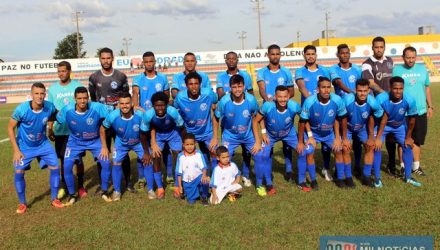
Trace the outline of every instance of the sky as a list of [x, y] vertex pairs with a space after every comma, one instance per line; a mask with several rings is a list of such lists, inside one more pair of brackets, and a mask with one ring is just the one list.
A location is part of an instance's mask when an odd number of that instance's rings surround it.
[[[33, 0], [0, 0], [0, 59], [7, 61], [46, 60], [52, 58], [58, 41], [62, 40], [65, 36], [76, 31], [74, 13], [81, 10], [79, 28], [83, 36], [88, 57], [94, 57], [98, 48], [109, 47], [117, 53], [124, 48], [122, 38], [131, 38], [128, 55], [139, 55], [148, 50], [158, 53], [184, 53], [188, 51], [209, 51], [242, 49], [238, 32], [246, 31], [246, 37], [244, 41], [245, 49], [255, 49], [258, 45], [258, 26], [255, 0], [178, 0], [73, 0], [65, 1]], [[440, 30], [440, 5], [437, 0], [404, 1], [400, 0], [283, 0], [260, 0], [261, 9], [261, 30], [263, 48], [273, 43], [285, 46], [297, 40], [297, 32], [300, 32], [300, 41], [310, 41], [321, 37], [321, 31], [325, 29], [325, 11], [329, 13], [329, 29], [334, 30], [337, 37], [416, 34], [419, 26], [434, 25], [438, 34]]]

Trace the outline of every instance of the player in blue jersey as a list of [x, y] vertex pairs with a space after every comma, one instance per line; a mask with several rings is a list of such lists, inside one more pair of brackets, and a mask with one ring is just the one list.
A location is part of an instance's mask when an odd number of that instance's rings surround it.
[[302, 111], [300, 117], [300, 123], [298, 131], [298, 142], [304, 142], [304, 131], [306, 122], [310, 123], [311, 133], [307, 135], [310, 142], [316, 149], [316, 143], [321, 143], [321, 147], [325, 146], [333, 150], [335, 157], [337, 178], [335, 182], [337, 186], [341, 188], [345, 186], [342, 180], [344, 175], [344, 166], [342, 154], [342, 146], [350, 148], [350, 143], [347, 138], [347, 112], [343, 100], [337, 95], [331, 92], [331, 83], [329, 78], [323, 77], [319, 77], [318, 82], [318, 94], [315, 94], [308, 97], [303, 104]]
[[[350, 50], [347, 44], [341, 44], [337, 46], [337, 56], [339, 60], [339, 63], [332, 66], [329, 69], [330, 78], [335, 89], [335, 93], [343, 98], [345, 94], [352, 93], [356, 93], [356, 81], [361, 78], [362, 71], [359, 66], [350, 62]], [[362, 150], [362, 143], [359, 141], [357, 135], [353, 139], [353, 148], [355, 159], [354, 175], [360, 177], [361, 175], [361, 170], [360, 165]]]
[[105, 133], [100, 133], [100, 127], [103, 120], [107, 117], [108, 113], [105, 105], [95, 102], [89, 102], [88, 90], [84, 87], [77, 87], [74, 94], [76, 103], [72, 103], [62, 109], [57, 115], [57, 121], [62, 124], [66, 123], [71, 133], [69, 137], [64, 157], [64, 162], [65, 170], [64, 175], [69, 195], [67, 204], [71, 205], [76, 202], [77, 198], [75, 195], [75, 185], [73, 175], [73, 164], [85, 151], [91, 151], [94, 158], [98, 160], [102, 167], [101, 174], [101, 186], [102, 192], [101, 196], [106, 202], [112, 201], [107, 192], [111, 173], [110, 166], [110, 162], [108, 158], [108, 149], [102, 146], [102, 140], [105, 140]]
[[[415, 123], [415, 117], [417, 114], [417, 109], [415, 100], [409, 95], [403, 93], [404, 89], [404, 79], [398, 76], [395, 76], [390, 79], [390, 92], [384, 92], [376, 96], [376, 98], [384, 110], [384, 114], [377, 132], [375, 157], [374, 162], [374, 169], [380, 169], [382, 152], [381, 151], [382, 143], [387, 135], [389, 134], [393, 135], [395, 140], [402, 148], [402, 156], [405, 166], [412, 166], [413, 158], [412, 148], [414, 141], [411, 136]], [[404, 180], [405, 182], [417, 187], [421, 186], [422, 184], [411, 177], [411, 167], [405, 167], [404, 176]], [[375, 187], [382, 187], [382, 183], [380, 177], [375, 182]], [[406, 122], [406, 116], [408, 119]]]
[[[156, 71], [155, 66], [156, 61], [154, 53], [150, 51], [148, 51], [143, 54], [143, 63], [145, 70], [144, 72], [133, 78], [133, 82], [132, 86], [133, 92], [133, 101], [135, 108], [139, 107], [146, 111], [152, 107], [151, 98], [154, 93], [162, 91], [169, 96], [169, 88], [167, 76], [163, 74]], [[144, 170], [143, 165], [138, 166], [138, 181], [134, 186], [139, 189], [143, 189], [145, 185]], [[169, 166], [169, 170], [172, 171], [172, 167], [170, 162]]]
[[[301, 94], [301, 104], [303, 104], [305, 99], [309, 96], [318, 93], [318, 80], [321, 76], [325, 77], [330, 78], [329, 72], [326, 67], [317, 64], [317, 58], [316, 47], [312, 45], [306, 45], [303, 50], [305, 63], [304, 67], [298, 68], [295, 72], [295, 81]], [[330, 166], [330, 158], [331, 150], [325, 146], [321, 147], [321, 151], [323, 158], [324, 163], [324, 167], [322, 173], [327, 181], [332, 181], [332, 177], [329, 172]]]
[[211, 85], [210, 80], [207, 74], [203, 72], [199, 71], [196, 71], [197, 60], [195, 54], [191, 52], [189, 52], [184, 55], [184, 71], [176, 74], [173, 76], [171, 88], [171, 92], [173, 99], [175, 99], [177, 95], [177, 93], [183, 90], [186, 90], [187, 88], [185, 80], [187, 74], [194, 72], [196, 72], [200, 75], [201, 79], [202, 79], [200, 83], [202, 88], [210, 88], [211, 90]]
[[[57, 208], [62, 208], [63, 204], [57, 199], [57, 195], [60, 179], [60, 171], [57, 158], [56, 153], [46, 136], [46, 126], [49, 121], [53, 121], [56, 110], [54, 105], [50, 102], [44, 100], [46, 93], [46, 87], [41, 83], [34, 83], [31, 88], [31, 92], [32, 100], [23, 103], [17, 106], [12, 115], [8, 125], [8, 134], [13, 150], [14, 179], [15, 187], [19, 201], [19, 205], [16, 211], [19, 214], [24, 214], [27, 209], [27, 202], [25, 194], [26, 186], [24, 175], [26, 170], [30, 170], [30, 165], [33, 159], [40, 158], [45, 164], [40, 165], [41, 169], [48, 167], [50, 172], [51, 205]], [[17, 138], [15, 134], [15, 128], [17, 128]]]
[[217, 102], [217, 95], [213, 92], [211, 88], [201, 88], [202, 77], [196, 72], [186, 74], [185, 81], [188, 90], [179, 92], [174, 102], [175, 107], [179, 110], [179, 112], [183, 119], [186, 132], [194, 134], [197, 142], [201, 151], [204, 155], [207, 163], [212, 158], [211, 166], [213, 168], [218, 164], [215, 155], [215, 150], [218, 144], [218, 121], [213, 117]]
[[[182, 143], [181, 134], [183, 127], [183, 120], [176, 108], [169, 105], [169, 96], [162, 92], [157, 92], [152, 96], [151, 101], [153, 108], [146, 111], [143, 119], [147, 129], [151, 131], [151, 148], [153, 157], [154, 179], [158, 188], [156, 197], [160, 199], [164, 197], [165, 194], [162, 182], [161, 161], [164, 149], [166, 145], [171, 151], [171, 158], [170, 165], [175, 167], [177, 155], [182, 149]], [[174, 189], [176, 199], [180, 196], [178, 189]], [[175, 178], [175, 187], [177, 187], [177, 178]], [[171, 174], [173, 176], [172, 171]]]
[[[253, 154], [255, 169], [257, 180], [256, 186], [258, 194], [262, 196], [266, 195], [266, 189], [268, 194], [272, 195], [276, 193], [274, 186], [273, 188], [271, 176], [266, 180], [266, 188], [263, 185], [263, 178], [264, 168], [270, 168], [264, 162], [268, 157], [264, 158], [261, 146], [261, 141], [258, 134], [257, 126], [254, 126], [253, 121], [258, 110], [258, 104], [254, 96], [245, 92], [244, 78], [240, 75], [233, 75], [230, 80], [231, 93], [224, 96], [219, 102], [215, 112], [216, 118], [220, 120], [223, 127], [222, 138], [222, 144], [228, 148], [230, 157], [232, 156], [236, 148], [241, 145], [244, 144], [247, 150]], [[243, 169], [243, 176], [249, 177], [249, 169]]]
[[[245, 88], [248, 93], [253, 94], [253, 90], [252, 81], [251, 77], [249, 73], [245, 71], [239, 70], [238, 65], [238, 57], [236, 53], [231, 51], [226, 54], [225, 62], [227, 66], [227, 70], [218, 74], [217, 76], [216, 85], [217, 83], [216, 89], [219, 101], [225, 94], [228, 94], [231, 90], [229, 82], [232, 76], [237, 74], [241, 75], [244, 79]], [[243, 172], [249, 173], [250, 162], [251, 160], [251, 155], [246, 149], [245, 145], [241, 145], [242, 149], [243, 165]], [[251, 182], [248, 175], [244, 175], [242, 179], [246, 187], [251, 187]]]
[[[66, 61], [60, 61], [57, 66], [57, 73], [60, 80], [49, 87], [48, 92], [48, 101], [53, 103], [58, 111], [70, 103], [74, 103], [74, 97], [73, 99], [74, 92], [77, 87], [82, 86], [78, 81], [71, 79], [71, 64]], [[61, 184], [58, 193], [58, 199], [62, 199], [66, 194], [66, 190], [64, 178], [64, 167], [63, 163], [65, 150], [70, 132], [66, 125], [59, 124], [55, 121], [52, 127], [50, 122], [48, 125], [48, 138], [55, 142], [55, 148], [58, 158], [60, 160]], [[87, 196], [87, 191], [84, 187], [84, 165], [81, 159], [76, 163], [77, 167], [78, 193], [81, 198]]]
[[[280, 85], [288, 86], [289, 94], [290, 98], [294, 96], [294, 86], [291, 71], [280, 64], [281, 54], [281, 50], [279, 46], [275, 44], [268, 46], [267, 55], [269, 59], [269, 65], [257, 71], [257, 82], [259, 90], [260, 95], [265, 102], [273, 100], [275, 93], [275, 88]], [[288, 181], [292, 179], [292, 149], [290, 148], [283, 142], [283, 151], [284, 157], [286, 164], [286, 168], [285, 179]]]
[[[144, 172], [148, 172], [147, 168], [151, 169], [149, 149], [147, 143], [147, 129], [143, 121], [143, 112], [139, 110], [134, 111], [131, 96], [129, 93], [122, 93], [119, 98], [119, 108], [111, 112], [102, 124], [100, 133], [105, 135], [105, 129], [109, 129], [112, 128], [116, 133], [114, 148], [112, 154], [113, 161], [112, 170], [112, 178], [114, 189], [112, 196], [112, 201], [120, 201], [122, 190], [121, 192], [122, 169], [121, 165], [123, 160], [130, 151], [135, 151], [137, 158], [138, 170], [139, 168], [143, 171], [143, 176], [153, 176]], [[102, 143], [102, 148], [107, 148], [106, 142], [104, 139]], [[152, 178], [146, 178], [151, 184], [152, 186]], [[108, 158], [108, 155], [103, 155], [104, 158]]]
[[[343, 99], [347, 110], [347, 138], [354, 141], [355, 137], [363, 144], [365, 149], [364, 160], [364, 166], [362, 178], [362, 183], [367, 186], [372, 186], [370, 179], [373, 162], [375, 141], [374, 136], [374, 130], [375, 118], [380, 119], [383, 114], [383, 110], [372, 95], [369, 95], [370, 90], [369, 85], [369, 81], [366, 79], [358, 79], [356, 82], [355, 94], [351, 93], [345, 94]], [[350, 188], [355, 188], [351, 174], [351, 159], [349, 147], [344, 147], [343, 152], [345, 175], [345, 185]]]
[[[262, 141], [266, 144], [265, 151], [267, 151], [265, 155], [269, 155], [269, 164], [264, 168], [267, 169], [272, 166], [272, 156], [270, 151], [272, 150], [275, 143], [279, 141], [283, 141], [290, 147], [295, 149], [299, 152], [297, 163], [300, 176], [298, 183], [298, 186], [305, 191], [310, 191], [310, 188], [306, 186], [305, 180], [306, 166], [306, 154], [313, 154], [313, 147], [299, 148], [297, 147], [298, 143], [297, 134], [293, 123], [294, 123], [295, 116], [301, 114], [301, 108], [299, 104], [293, 100], [289, 100], [289, 92], [287, 87], [281, 85], [276, 87], [275, 96], [274, 101], [265, 102], [256, 116], [255, 120], [255, 124], [260, 123], [262, 130]], [[315, 169], [309, 171], [311, 176], [313, 188], [317, 187]], [[271, 170], [266, 175], [272, 175]], [[310, 133], [310, 128], [308, 125], [308, 130]]]

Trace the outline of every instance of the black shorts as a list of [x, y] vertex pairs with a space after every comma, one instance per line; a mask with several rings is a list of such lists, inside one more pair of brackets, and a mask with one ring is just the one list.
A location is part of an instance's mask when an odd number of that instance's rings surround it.
[[64, 156], [67, 143], [69, 135], [55, 135], [55, 149], [58, 159], [64, 160]]
[[427, 118], [427, 114], [425, 113], [426, 114], [419, 115], [415, 117], [415, 125], [411, 136], [414, 141], [415, 144], [419, 146], [424, 145], [425, 140], [427, 133], [427, 129], [428, 123]]

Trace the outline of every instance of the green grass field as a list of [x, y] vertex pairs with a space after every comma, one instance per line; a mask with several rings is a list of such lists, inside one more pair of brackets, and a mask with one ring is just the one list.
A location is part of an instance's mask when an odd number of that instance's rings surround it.
[[[438, 136], [440, 128], [440, 99], [435, 97], [440, 96], [440, 86], [436, 84], [431, 88], [435, 109], [434, 118], [429, 121], [429, 130], [426, 144], [423, 149], [422, 164], [428, 176], [418, 178], [424, 185], [420, 188], [415, 188], [382, 173], [384, 186], [381, 190], [362, 187], [356, 179], [357, 188], [353, 190], [341, 190], [319, 176], [320, 190], [315, 192], [302, 193], [291, 183], [287, 183], [283, 178], [283, 164], [281, 146], [276, 146], [274, 165], [274, 183], [279, 193], [272, 197], [259, 198], [253, 187], [245, 188], [243, 197], [233, 204], [227, 200], [218, 206], [203, 207], [199, 204], [192, 206], [172, 198], [172, 191], [168, 188], [165, 200], [148, 200], [145, 192], [135, 194], [125, 193], [121, 201], [108, 204], [98, 197], [93, 196], [97, 181], [96, 165], [91, 161], [90, 155], [87, 156], [86, 185], [90, 195], [69, 208], [57, 209], [50, 206], [49, 199], [48, 171], [40, 171], [34, 161], [31, 171], [26, 173], [27, 189], [27, 198], [31, 207], [25, 215], [18, 215], [14, 212], [18, 204], [13, 182], [13, 168], [11, 164], [12, 150], [9, 142], [0, 143], [0, 249], [28, 248], [55, 249], [92, 249], [105, 248], [126, 249], [153, 248], [157, 249], [170, 248], [197, 248], [318, 249], [320, 235], [431, 235], [438, 242], [440, 235], [440, 189], [438, 183], [440, 172], [439, 168], [440, 140]], [[6, 125], [15, 105], [0, 105], [0, 140], [7, 137]], [[132, 172], [137, 174], [132, 160]], [[235, 162], [241, 162], [237, 156]]]

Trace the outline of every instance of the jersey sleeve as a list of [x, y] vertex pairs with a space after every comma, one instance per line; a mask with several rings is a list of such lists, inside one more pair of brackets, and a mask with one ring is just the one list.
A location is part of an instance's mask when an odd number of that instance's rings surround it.
[[234, 162], [231, 162], [231, 167], [235, 170], [233, 171], [234, 175], [234, 179], [235, 178], [239, 176], [241, 176], [241, 173], [237, 166]]
[[373, 69], [371, 63], [368, 62], [371, 60], [368, 60], [363, 63], [361, 68], [362, 70], [362, 78], [370, 80], [370, 79], [374, 79], [373, 73], [372, 70]]
[[266, 116], [267, 114], [270, 110], [273, 105], [273, 102], [271, 101], [267, 101], [269, 102], [264, 102], [259, 111], [261, 115]]
[[13, 119], [19, 122], [20, 121], [21, 121], [25, 113], [24, 106], [25, 105], [27, 104], [20, 104], [22, 105], [17, 106], [14, 111], [11, 117]]
[[148, 110], [144, 113], [143, 114], [143, 124], [145, 131], [149, 131], [151, 126], [150, 124], [151, 122], [152, 117], [153, 117], [155, 112], [154, 109], [150, 109]]
[[97, 101], [96, 92], [96, 88], [93, 76], [95, 75], [93, 73], [89, 78], [88, 91], [89, 89], [90, 99], [92, 101]]
[[344, 102], [343, 101], [340, 97], [333, 93], [331, 93], [331, 99], [334, 100], [337, 105], [337, 115], [338, 117], [342, 117], [346, 115], [347, 113], [346, 107]]
[[250, 94], [246, 93], [245, 92], [246, 98], [249, 98], [251, 109], [251, 113], [254, 115], [256, 115], [259, 110], [258, 102], [257, 101], [255, 97]]
[[134, 87], [139, 87], [140, 77], [142, 75], [138, 75], [134, 77], [133, 76], [132, 85]]
[[252, 79], [250, 75], [250, 74], [245, 71], [244, 71], [243, 75], [241, 76], [243, 76], [246, 90], [249, 91], [253, 89]]
[[162, 85], [163, 87], [163, 91], [168, 91], [170, 87], [169, 88], [169, 84], [167, 76], [163, 74], [159, 75], [161, 76]]
[[220, 167], [217, 166], [212, 172], [210, 184], [211, 189], [212, 188], [217, 188], [218, 184], [218, 181], [216, 177], [217, 173], [218, 170], [216, 170]]
[[135, 113], [135, 115], [141, 118], [140, 126], [140, 130], [143, 132], [147, 132], [148, 130], [146, 126], [143, 117], [144, 119], [144, 112], [140, 110], [136, 110]]
[[[342, 99], [344, 103], [344, 105], [347, 107], [348, 106], [355, 101], [355, 95], [353, 93], [349, 93], [345, 95], [344, 95]], [[368, 102], [368, 97], [367, 100]]]
[[224, 110], [224, 107], [228, 99], [230, 99], [230, 94], [223, 96], [219, 102], [218, 103], [214, 113], [215, 115], [218, 119], [222, 119]]
[[197, 149], [197, 154], [199, 155], [198, 159], [199, 163], [199, 167], [202, 171], [206, 169], [207, 169], [207, 165], [205, 159], [205, 158], [199, 149], [198, 151]]
[[257, 83], [261, 81], [262, 81], [266, 80], [264, 78], [264, 74], [265, 68], [261, 68], [261, 69], [257, 71]]
[[172, 79], [171, 88], [171, 89], [175, 89], [179, 90], [179, 85], [178, 81], [179, 77], [178, 79], [179, 74], [175, 74]]
[[415, 100], [412, 96], [403, 94], [405, 95], [402, 97], [405, 99], [408, 104], [407, 116], [413, 116], [418, 114], [417, 108]]
[[199, 72], [197, 73], [201, 73], [200, 74], [202, 78], [202, 83], [201, 85], [202, 87], [212, 89], [211, 86], [210, 80], [207, 74], [203, 72]]
[[98, 114], [99, 114], [101, 119], [106, 119], [109, 114], [107, 110], [107, 109], [106, 105], [100, 103], [96, 103], [96, 102], [93, 104], [97, 105], [96, 108], [97, 112], [98, 110]]
[[303, 74], [302, 70], [303, 72], [303, 67], [296, 69], [295, 74], [295, 81], [303, 79]]
[[55, 99], [53, 94], [54, 94], [53, 88], [54, 88], [56, 83], [54, 83], [49, 87], [48, 94], [48, 98], [47, 100], [51, 102], [54, 102]]
[[176, 162], [176, 167], [175, 171], [178, 176], [182, 176], [183, 172], [182, 173], [182, 168], [181, 164], [180, 159], [183, 155], [183, 152], [182, 152], [178, 154]]
[[112, 125], [114, 121], [117, 116], [118, 115], [119, 115], [120, 110], [118, 109], [114, 110], [104, 119], [104, 120], [102, 124], [106, 129], [111, 128]]
[[176, 108], [169, 106], [167, 108], [167, 112], [173, 119], [177, 127], [182, 127], [184, 123], [183, 119], [179, 113], [178, 112]]
[[212, 91], [212, 88], [209, 88], [209, 92], [210, 98], [213, 104], [217, 104], [218, 100], [218, 98], [217, 94]]
[[122, 92], [130, 93], [129, 92], [129, 88], [128, 79], [126, 75], [122, 73], [123, 76], [121, 84], [122, 84]]
[[282, 69], [285, 74], [287, 79], [286, 80], [286, 86], [289, 87], [294, 86], [293, 81], [292, 75], [291, 71], [287, 68], [283, 67]]
[[374, 117], [379, 118], [383, 116], [383, 112], [384, 112], [381, 106], [380, 105], [372, 95], [368, 95], [367, 100], [367, 102], [370, 106], [373, 112]]
[[310, 110], [313, 104], [315, 95], [314, 95], [306, 98], [305, 102], [303, 104], [302, 110], [300, 116], [301, 119], [305, 120], [309, 120], [310, 118]]
[[332, 82], [337, 79], [340, 79], [341, 78], [337, 71], [337, 69], [338, 65], [334, 65], [329, 68], [329, 73], [331, 82]]
[[380, 94], [376, 96], [376, 100], [380, 106], [383, 106], [384, 102], [388, 100], [388, 94], [389, 96], [388, 92], [384, 92], [380, 93]]
[[66, 122], [66, 114], [69, 108], [69, 106], [65, 106], [57, 113], [56, 117], [56, 121], [57, 119], [58, 123], [62, 124]]
[[223, 83], [221, 79], [221, 77], [222, 73], [218, 73], [220, 74], [217, 74], [216, 79], [216, 89], [221, 88], [223, 88]]
[[328, 68], [324, 66], [320, 66], [322, 65], [318, 66], [322, 69], [323, 75], [324, 76], [330, 79], [330, 73]]
[[287, 107], [291, 113], [299, 115], [301, 114], [301, 109], [300, 105], [296, 102], [292, 100], [289, 100], [287, 104]]
[[425, 66], [421, 65], [420, 64], [421, 69], [421, 73], [422, 71], [425, 77], [424, 86], [426, 87], [430, 86], [430, 80], [428, 72]]

